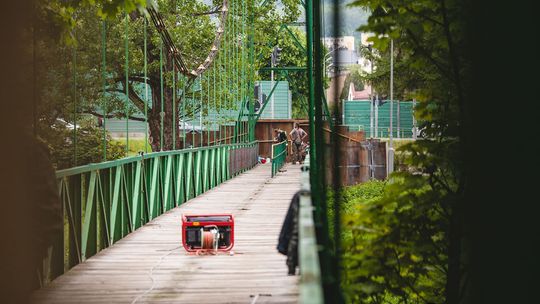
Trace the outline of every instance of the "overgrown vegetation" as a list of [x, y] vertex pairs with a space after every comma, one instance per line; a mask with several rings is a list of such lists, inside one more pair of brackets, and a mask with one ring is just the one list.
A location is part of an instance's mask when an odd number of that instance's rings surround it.
[[[105, 141], [104, 143], [103, 129], [96, 126], [93, 120], [84, 120], [79, 123], [75, 133], [73, 126], [60, 121], [58, 121], [44, 131], [40, 132], [41, 139], [46, 143], [50, 151], [51, 161], [56, 169], [63, 169], [79, 165], [102, 162], [104, 159], [104, 145], [106, 142], [107, 148], [107, 159], [109, 160], [121, 158], [126, 156], [124, 144], [119, 142], [112, 140], [109, 134], [105, 134]], [[73, 142], [76, 141], [76, 146]]]
[[393, 40], [395, 65], [394, 78], [394, 99], [416, 99], [418, 103], [416, 117], [426, 134], [425, 138], [402, 145], [398, 150], [401, 170], [392, 174], [380, 198], [354, 205], [354, 212], [345, 211], [344, 228], [352, 236], [344, 238], [344, 261], [343, 282], [348, 300], [353, 303], [458, 303], [464, 298], [468, 283], [467, 246], [467, 235], [463, 228], [463, 202], [467, 183], [463, 154], [466, 105], [465, 89], [469, 84], [469, 62], [465, 54], [462, 13], [465, 8], [460, 0], [397, 2], [388, 0], [356, 0], [353, 4], [371, 12], [367, 25], [360, 27], [360, 30], [376, 34], [372, 38], [375, 73], [366, 79], [374, 83], [375, 91], [389, 97], [390, 47]]
[[[130, 138], [129, 141], [129, 149], [126, 156], [135, 156], [142, 152], [148, 151], [148, 153], [152, 152], [152, 148], [150, 144], [146, 142], [144, 138]], [[117, 138], [113, 139], [113, 143], [115, 143], [124, 147], [125, 148], [126, 139], [124, 138]]]

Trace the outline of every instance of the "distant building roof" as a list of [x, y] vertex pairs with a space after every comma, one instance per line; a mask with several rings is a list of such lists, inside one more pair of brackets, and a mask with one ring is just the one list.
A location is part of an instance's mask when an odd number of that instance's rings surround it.
[[371, 88], [369, 85], [365, 85], [364, 90], [358, 91], [355, 90], [355, 87], [353, 82], [351, 82], [350, 85], [349, 89], [348, 100], [363, 100], [370, 99], [370, 94]]

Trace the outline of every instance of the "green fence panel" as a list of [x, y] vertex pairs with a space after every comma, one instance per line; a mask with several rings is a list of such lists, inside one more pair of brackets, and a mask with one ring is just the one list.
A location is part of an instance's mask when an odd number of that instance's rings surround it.
[[[377, 108], [373, 106], [373, 118], [371, 112], [370, 100], [347, 100], [343, 102], [343, 124], [349, 126], [350, 130], [360, 131], [364, 131], [367, 138], [371, 133], [370, 128], [371, 122], [373, 119], [374, 131], [374, 137], [389, 137], [390, 123], [390, 102], [385, 100], [383, 104], [378, 107], [378, 113], [375, 114]], [[394, 101], [392, 113], [393, 117], [392, 126], [393, 136], [399, 138], [413, 138], [414, 114], [414, 102], [410, 101]], [[399, 106], [399, 125], [398, 122], [398, 104]]]
[[286, 154], [286, 149], [287, 143], [288, 142], [284, 141], [283, 142], [275, 144], [272, 145], [272, 149], [271, 162], [272, 166], [271, 171], [271, 176], [274, 177], [277, 173], [283, 166], [285, 164]]

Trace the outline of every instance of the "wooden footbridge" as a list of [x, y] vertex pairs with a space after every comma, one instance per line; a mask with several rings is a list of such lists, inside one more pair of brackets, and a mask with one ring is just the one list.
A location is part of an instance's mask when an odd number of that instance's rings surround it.
[[[271, 166], [267, 164], [257, 166], [166, 212], [112, 245], [74, 267], [34, 294], [35, 303], [297, 303], [299, 298], [298, 276], [287, 276], [286, 256], [277, 253], [276, 247], [280, 229], [292, 197], [300, 188], [300, 165], [288, 165], [284, 171], [271, 178]], [[235, 243], [233, 254], [199, 255], [187, 253], [181, 245], [181, 213], [205, 214], [222, 212], [235, 214]]]
[[[323, 102], [315, 102], [316, 72], [321, 64], [313, 61], [314, 43], [321, 40], [313, 35], [315, 11], [320, 8], [311, 1], [299, 1], [306, 12], [306, 46], [301, 44], [289, 26], [304, 26], [303, 22], [287, 22], [280, 26], [278, 34], [290, 35], [300, 50], [306, 53], [307, 67], [265, 67], [257, 62], [265, 57], [266, 48], [260, 50], [255, 46], [267, 41], [257, 41], [254, 23], [259, 11], [273, 10], [268, 1], [222, 0], [202, 5], [209, 13], [193, 13], [189, 22], [177, 20], [190, 2], [151, 1], [130, 10], [126, 7], [117, 19], [93, 20], [92, 13], [77, 21], [77, 31], [101, 32], [100, 48], [89, 48], [82, 39], [68, 49], [73, 53], [67, 70], [57, 74], [70, 75], [71, 95], [64, 111], [69, 123], [59, 118], [56, 122], [73, 132], [61, 141], [72, 146], [72, 158], [60, 167], [56, 177], [62, 212], [57, 217], [58, 231], [49, 233], [52, 240], [42, 267], [36, 271], [41, 287], [31, 295], [36, 303], [323, 303], [320, 268], [319, 251], [324, 251], [322, 240], [315, 237], [314, 207], [319, 228], [326, 210], [318, 200], [322, 200], [322, 143], [322, 124], [329, 116], [328, 108], [322, 115]], [[255, 126], [279, 83], [285, 79], [292, 83], [289, 73], [305, 73], [309, 86], [309, 127], [312, 171], [308, 165], [285, 165], [286, 143], [278, 144], [272, 148], [272, 164], [258, 164], [259, 149]], [[186, 251], [182, 245], [182, 214], [214, 214], [231, 213], [235, 219], [233, 254], [198, 255]], [[298, 213], [298, 250], [300, 274], [289, 276], [285, 256], [277, 252], [279, 232], [294, 194], [301, 191]], [[86, 115], [96, 116], [102, 139], [99, 159], [80, 146], [88, 132], [82, 130], [83, 123], [93, 124]], [[118, 158], [108, 136], [109, 118], [122, 118], [125, 122], [125, 158]], [[199, 24], [204, 33], [216, 33], [197, 48], [208, 52], [185, 57], [184, 26], [197, 34]], [[144, 122], [144, 151], [132, 152], [130, 121]], [[263, 96], [257, 68], [260, 64], [262, 72], [278, 72], [281, 76]], [[120, 57], [111, 47], [120, 36], [124, 42]], [[211, 231], [199, 231], [202, 245], [206, 235]], [[314, 186], [313, 204], [310, 189], [310, 179]], [[86, 62], [90, 59], [101, 58], [101, 62]]]

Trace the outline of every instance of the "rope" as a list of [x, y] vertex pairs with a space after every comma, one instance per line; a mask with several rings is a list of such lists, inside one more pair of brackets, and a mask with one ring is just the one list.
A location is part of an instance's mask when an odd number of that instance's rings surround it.
[[361, 141], [348, 136], [342, 134], [331, 130], [327, 128], [321, 128], [325, 131], [330, 133], [334, 133], [338, 136], [348, 139], [349, 141], [358, 142], [356, 143], [361, 143]]
[[212, 232], [210, 231], [205, 231], [204, 230], [203, 235], [202, 249], [213, 249], [214, 237]]
[[153, 272], [156, 268], [160, 266], [164, 259], [171, 254], [176, 250], [180, 248], [180, 246], [177, 247], [167, 251], [169, 251], [169, 252], [161, 256], [159, 262], [151, 268], [149, 275], [152, 282], [152, 284], [150, 288], [146, 290], [146, 291], [135, 298], [131, 303], [133, 304], [135, 303], [140, 299], [149, 293], [154, 289], [156, 281], [153, 277]]

